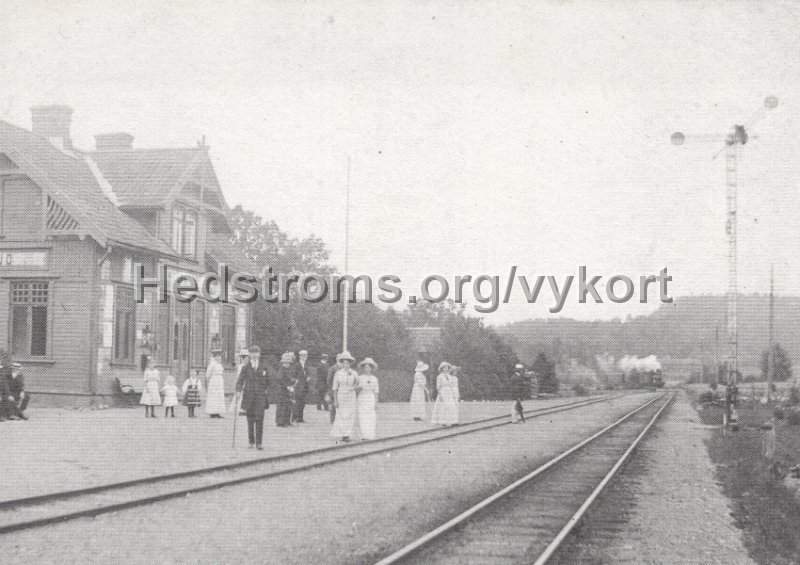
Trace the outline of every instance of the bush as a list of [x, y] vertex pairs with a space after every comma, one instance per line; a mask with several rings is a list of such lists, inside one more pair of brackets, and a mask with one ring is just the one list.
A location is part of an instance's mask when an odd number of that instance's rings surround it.
[[578, 383], [579, 384], [576, 384], [572, 387], [574, 392], [576, 396], [586, 396], [589, 392], [587, 388], [582, 385]]
[[800, 425], [800, 411], [796, 409], [792, 409], [787, 411], [786, 416], [786, 423], [793, 426]]
[[773, 412], [775, 419], [779, 420], [783, 420], [785, 416], [785, 412], [783, 408], [779, 407], [776, 407]]
[[714, 402], [716, 400], [716, 396], [713, 391], [705, 391], [699, 395], [698, 399], [700, 403], [705, 404]]
[[795, 406], [800, 405], [800, 390], [796, 387], [792, 387], [789, 391], [788, 400], [787, 398], [786, 404], [789, 406]]

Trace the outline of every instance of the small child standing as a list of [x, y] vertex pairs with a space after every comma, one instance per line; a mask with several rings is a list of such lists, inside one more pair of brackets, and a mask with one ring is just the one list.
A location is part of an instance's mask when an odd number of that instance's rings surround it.
[[165, 419], [169, 414], [173, 419], [175, 416], [174, 407], [178, 404], [177, 395], [177, 386], [174, 378], [171, 374], [166, 377], [165, 382], [161, 390], [164, 395], [163, 405], [165, 408]]
[[147, 357], [147, 366], [143, 374], [143, 379], [144, 389], [141, 397], [140, 404], [145, 405], [146, 412], [144, 417], [150, 417], [155, 418], [155, 406], [161, 405], [160, 386], [160, 372], [155, 368], [153, 358]]
[[202, 390], [202, 383], [195, 373], [186, 379], [183, 384], [182, 390], [184, 403], [188, 409], [188, 415], [191, 419], [195, 417], [195, 408], [201, 405], [201, 399], [200, 395]]

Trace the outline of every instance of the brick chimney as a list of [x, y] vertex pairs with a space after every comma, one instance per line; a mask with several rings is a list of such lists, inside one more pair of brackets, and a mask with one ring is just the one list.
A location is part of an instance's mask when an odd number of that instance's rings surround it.
[[72, 149], [72, 143], [70, 135], [71, 119], [73, 111], [71, 107], [63, 105], [44, 105], [31, 107], [32, 119], [32, 132], [35, 134], [47, 139], [58, 146], [68, 149]]
[[129, 150], [132, 149], [134, 136], [124, 132], [117, 132], [115, 133], [107, 133], [95, 135], [96, 147], [97, 151]]

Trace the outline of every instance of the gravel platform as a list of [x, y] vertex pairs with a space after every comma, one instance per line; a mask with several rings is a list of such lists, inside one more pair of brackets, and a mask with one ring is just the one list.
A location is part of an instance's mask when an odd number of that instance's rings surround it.
[[711, 429], [703, 425], [685, 394], [681, 392], [659, 422], [585, 518], [553, 563], [574, 564], [627, 563], [647, 565], [652, 564], [752, 564], [741, 538], [741, 531], [734, 525], [729, 501], [722, 493], [715, 479], [715, 468], [707, 453], [705, 440]]
[[274, 563], [369, 563], [420, 535], [643, 402], [652, 395], [640, 394], [531, 420], [525, 425], [507, 426], [271, 480], [233, 487], [154, 505], [0, 537], [0, 555], [14, 563], [220, 563], [243, 562]]
[[[102, 410], [74, 410], [59, 408], [32, 408], [28, 410], [29, 421], [0, 422], [3, 456], [0, 472], [0, 500], [10, 499], [228, 463], [261, 457], [291, 453], [335, 445], [335, 441], [328, 435], [330, 428], [329, 413], [310, 406], [305, 409], [306, 423], [287, 428], [276, 428], [274, 406], [266, 412], [264, 435], [265, 451], [247, 450], [246, 417], [240, 416], [237, 423], [236, 449], [232, 448], [233, 418], [211, 419], [201, 411], [196, 419], [187, 419], [185, 407], [176, 406], [176, 418], [163, 418], [163, 408], [157, 408], [158, 419], [145, 419], [143, 407], [117, 408]], [[381, 403], [378, 407], [378, 438], [431, 428], [428, 422], [414, 422], [409, 416], [409, 403]], [[460, 409], [462, 422], [510, 414], [510, 404], [506, 402], [461, 402]], [[557, 405], [577, 400], [571, 397], [527, 401], [526, 408], [531, 409]]]

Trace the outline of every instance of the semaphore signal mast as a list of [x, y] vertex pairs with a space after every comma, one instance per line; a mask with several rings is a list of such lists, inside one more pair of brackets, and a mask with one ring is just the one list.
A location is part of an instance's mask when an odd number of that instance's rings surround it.
[[678, 147], [689, 140], [704, 142], [724, 142], [723, 146], [712, 158], [716, 158], [724, 149], [726, 156], [726, 202], [727, 206], [726, 231], [728, 238], [728, 280], [726, 320], [727, 329], [726, 392], [726, 400], [725, 423], [735, 426], [737, 421], [735, 408], [737, 391], [738, 357], [737, 302], [738, 293], [737, 268], [737, 201], [738, 191], [737, 168], [739, 148], [747, 143], [749, 136], [749, 129], [767, 113], [765, 112], [778, 106], [778, 99], [774, 96], [765, 97], [763, 106], [748, 120], [742, 125], [734, 125], [728, 134], [717, 135], [687, 136], [680, 132], [673, 133], [670, 141]]

